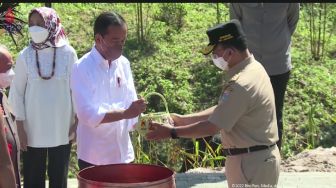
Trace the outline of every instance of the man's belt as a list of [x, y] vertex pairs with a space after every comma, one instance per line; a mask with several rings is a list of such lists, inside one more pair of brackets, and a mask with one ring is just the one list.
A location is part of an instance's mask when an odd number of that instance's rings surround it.
[[257, 151], [268, 149], [274, 146], [276, 144], [273, 144], [269, 146], [265, 145], [260, 145], [254, 146], [247, 148], [238, 148], [224, 149], [224, 156], [229, 156], [241, 154], [248, 153], [252, 152]]

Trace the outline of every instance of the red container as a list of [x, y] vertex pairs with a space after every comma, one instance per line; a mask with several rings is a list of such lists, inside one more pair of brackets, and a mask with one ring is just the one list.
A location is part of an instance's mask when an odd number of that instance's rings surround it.
[[167, 168], [159, 166], [154, 165], [140, 164], [112, 164], [110, 165], [104, 165], [91, 167], [84, 169], [79, 172], [77, 176], [79, 188], [112, 188], [119, 187], [156, 188], [176, 188], [174, 175], [173, 171]]

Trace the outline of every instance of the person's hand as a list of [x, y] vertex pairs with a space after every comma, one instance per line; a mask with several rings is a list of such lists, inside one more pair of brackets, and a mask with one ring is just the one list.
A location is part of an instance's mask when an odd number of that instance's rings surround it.
[[27, 151], [27, 136], [23, 126], [23, 122], [21, 121], [17, 121], [17, 129], [20, 142], [20, 147], [21, 151]]
[[74, 122], [70, 127], [68, 137], [69, 135], [69, 143], [75, 143], [76, 141], [76, 132], [78, 121], [77, 116], [75, 116], [75, 120]]
[[172, 126], [167, 124], [162, 124], [154, 122], [150, 122], [150, 129], [151, 131], [146, 134], [146, 139], [149, 140], [159, 140], [167, 138], [170, 138], [170, 133]]
[[0, 126], [1, 131], [3, 131], [5, 126], [4, 125], [4, 115], [3, 117], [4, 112], [1, 105], [0, 106], [0, 124], [1, 128]]
[[184, 124], [183, 121], [183, 120], [180, 114], [179, 114], [174, 113], [170, 114], [170, 117], [173, 122], [173, 125], [177, 127], [178, 126], [182, 126]]
[[132, 102], [132, 103], [128, 109], [126, 109], [124, 113], [125, 117], [124, 119], [128, 119], [136, 117], [146, 110], [147, 105], [146, 101], [142, 98], [137, 100]]

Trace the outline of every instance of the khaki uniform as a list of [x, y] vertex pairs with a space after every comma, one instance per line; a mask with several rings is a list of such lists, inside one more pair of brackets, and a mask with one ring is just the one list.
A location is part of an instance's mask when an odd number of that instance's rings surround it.
[[[255, 60], [253, 56], [251, 56], [238, 64], [228, 71], [228, 82], [224, 87], [223, 92], [219, 100], [219, 103], [214, 112], [209, 118], [209, 121], [222, 129], [221, 132], [222, 142], [224, 149], [235, 148], [246, 148], [259, 145], [264, 145], [269, 146], [274, 144], [278, 139], [274, 95], [270, 80], [265, 70], [260, 63]], [[276, 145], [268, 149], [230, 156], [227, 156], [225, 165], [226, 167], [226, 176], [230, 187], [247, 187], [244, 185], [254, 185], [261, 187], [264, 185], [276, 187], [279, 175], [280, 155]]]
[[16, 124], [11, 113], [10, 107], [9, 107], [7, 98], [3, 90], [1, 90], [0, 92], [1, 105], [3, 109], [4, 113], [4, 123], [7, 130], [6, 133], [6, 137], [7, 143], [11, 144], [12, 146], [12, 152], [10, 156], [11, 160], [12, 161], [15, 175], [16, 183], [18, 188], [21, 187], [20, 184], [20, 148], [19, 137], [18, 137]]

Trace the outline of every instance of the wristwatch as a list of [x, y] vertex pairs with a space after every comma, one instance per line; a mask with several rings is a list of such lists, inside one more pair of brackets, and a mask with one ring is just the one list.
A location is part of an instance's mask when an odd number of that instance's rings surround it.
[[171, 138], [174, 139], [178, 139], [179, 137], [177, 135], [176, 129], [174, 128], [172, 128], [170, 132]]

